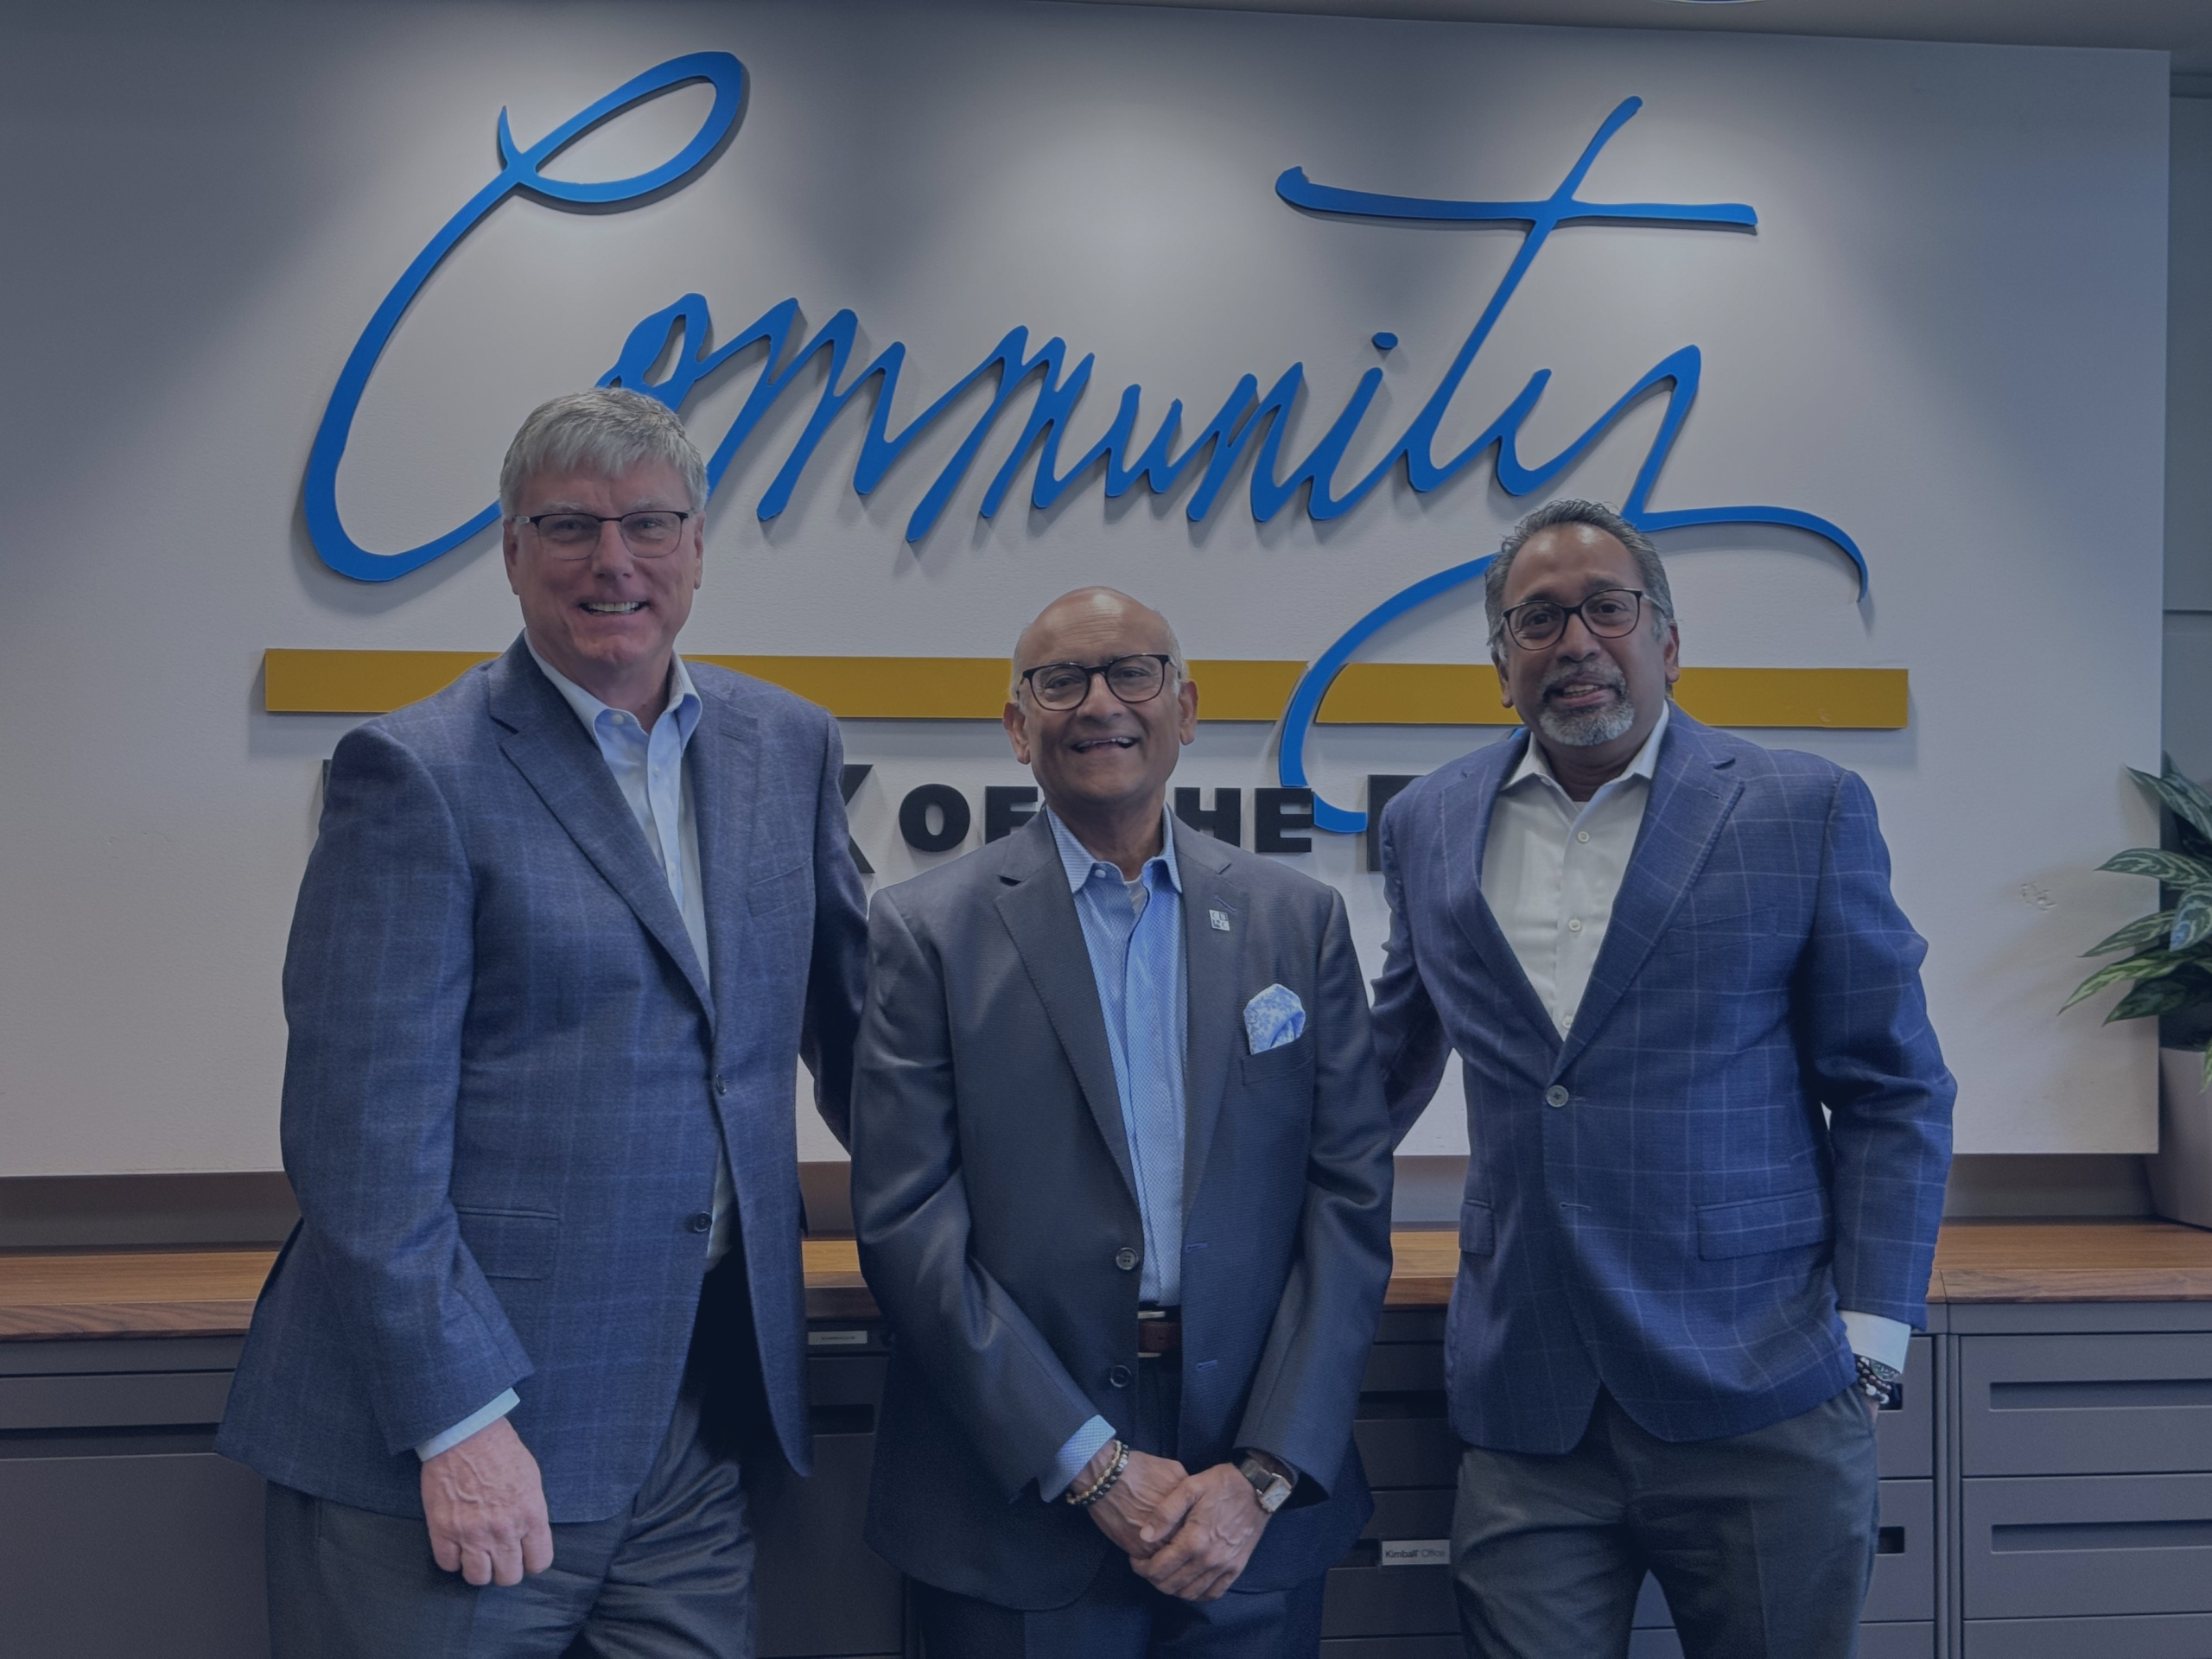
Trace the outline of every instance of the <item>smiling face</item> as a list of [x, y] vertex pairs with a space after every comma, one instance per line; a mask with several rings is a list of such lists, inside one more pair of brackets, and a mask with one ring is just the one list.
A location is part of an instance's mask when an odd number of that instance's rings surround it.
[[[1646, 599], [1634, 629], [1620, 638], [1601, 638], [1592, 632], [1580, 615], [1570, 617], [1558, 638], [1541, 648], [1525, 648], [1507, 632], [1498, 643], [1497, 665], [1504, 702], [1532, 728], [1557, 766], [1564, 753], [1582, 770], [1616, 771], [1626, 767], [1656, 723], [1678, 672], [1678, 632], [1670, 620], [1654, 626], [1658, 613]], [[1500, 608], [1504, 612], [1538, 599], [1570, 607], [1607, 588], [1639, 590], [1644, 586], [1635, 557], [1617, 538], [1592, 524], [1563, 524], [1538, 531], [1525, 543], [1511, 563]]]
[[617, 524], [606, 524], [588, 556], [560, 560], [531, 525], [518, 520], [563, 509], [606, 518], [654, 507], [689, 512], [692, 506], [680, 474], [666, 464], [648, 464], [613, 478], [591, 474], [531, 476], [518, 493], [516, 513], [504, 525], [503, 550], [512, 589], [518, 595], [531, 642], [552, 667], [609, 706], [633, 709], [664, 696], [676, 641], [702, 578], [700, 517], [687, 518], [673, 551], [642, 560], [630, 551]]
[[[1181, 747], [1194, 740], [1198, 691], [1187, 679], [1171, 683], [1147, 702], [1125, 704], [1095, 675], [1080, 705], [1063, 712], [1042, 709], [1026, 688], [1007, 703], [1003, 720], [1018, 760], [1031, 767], [1047, 801], [1066, 823], [1120, 817], [1135, 823], [1148, 814], [1156, 821]], [[1084, 589], [1055, 601], [1025, 631], [1015, 654], [1017, 672], [1055, 662], [1097, 666], [1116, 658], [1147, 653], [1173, 654], [1176, 647], [1167, 624], [1157, 613], [1110, 589]]]

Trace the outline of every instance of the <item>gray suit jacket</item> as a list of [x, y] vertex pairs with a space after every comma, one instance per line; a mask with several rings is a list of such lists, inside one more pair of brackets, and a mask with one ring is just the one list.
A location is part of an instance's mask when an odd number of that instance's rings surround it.
[[794, 1465], [809, 1464], [792, 1081], [804, 1052], [825, 1119], [843, 1132], [865, 925], [838, 787], [842, 750], [831, 717], [777, 689], [702, 664], [690, 669], [704, 707], [685, 758], [695, 805], [713, 972], [711, 995], [669, 888], [593, 740], [520, 642], [435, 697], [366, 723], [345, 737], [331, 761], [321, 836], [308, 864], [285, 966], [284, 1158], [303, 1217], [262, 1295], [217, 1446], [283, 1485], [363, 1509], [418, 1515], [417, 1446], [516, 1385], [515, 1427], [537, 1458], [553, 1521], [603, 1519], [632, 1502], [670, 1419], [698, 1306], [718, 1158], [732, 1167], [759, 1360], [776, 1435]]
[[[870, 986], [854, 1077], [854, 1198], [863, 1269], [897, 1336], [877, 1442], [868, 1536], [880, 1554], [921, 1580], [1011, 1607], [1061, 1606], [1081, 1593], [1110, 1546], [1086, 1515], [1039, 1498], [1034, 1478], [1094, 1413], [1129, 1428], [1141, 1274], [1116, 1258], [1144, 1243], [1101, 1004], [1065, 873], [1043, 815], [1014, 836], [876, 896], [870, 918]], [[1180, 1458], [1195, 1471], [1248, 1446], [1274, 1452], [1306, 1472], [1296, 1500], [1271, 1522], [1242, 1580], [1249, 1588], [1281, 1587], [1326, 1569], [1351, 1546], [1372, 1509], [1350, 1427], [1389, 1268], [1390, 1141], [1357, 961], [1340, 898], [1310, 879], [1176, 825], [1189, 972]], [[1296, 992], [1308, 1013], [1300, 1039], [1255, 1056], [1249, 1052], [1241, 1011], [1251, 995], [1276, 982]]]

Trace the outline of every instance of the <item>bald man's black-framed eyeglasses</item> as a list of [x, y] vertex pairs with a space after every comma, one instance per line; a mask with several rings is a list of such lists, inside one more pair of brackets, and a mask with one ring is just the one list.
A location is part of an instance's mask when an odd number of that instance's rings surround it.
[[1577, 606], [1564, 606], [1549, 600], [1534, 600], [1505, 610], [1501, 620], [1513, 640], [1525, 649], [1541, 649], [1555, 642], [1562, 634], [1569, 618], [1580, 615], [1589, 632], [1599, 638], [1621, 638], [1631, 633], [1637, 625], [1646, 595], [1641, 589], [1606, 588], [1589, 595]]
[[1139, 705], [1157, 698], [1166, 683], [1174, 659], [1168, 654], [1145, 653], [1118, 657], [1093, 666], [1068, 661], [1041, 664], [1023, 671], [1020, 677], [1039, 707], [1056, 713], [1077, 709], [1087, 699], [1092, 677], [1103, 677], [1108, 690], [1124, 704]]
[[632, 555], [644, 559], [661, 556], [674, 551], [682, 540], [683, 526], [693, 512], [652, 508], [619, 515], [595, 515], [569, 510], [518, 517], [516, 521], [531, 526], [543, 544], [548, 556], [558, 560], [578, 560], [589, 556], [599, 543], [604, 524], [618, 524], [625, 544]]

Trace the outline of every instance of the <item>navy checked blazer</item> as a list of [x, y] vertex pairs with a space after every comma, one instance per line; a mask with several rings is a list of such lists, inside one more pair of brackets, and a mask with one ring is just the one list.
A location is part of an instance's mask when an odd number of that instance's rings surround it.
[[673, 1408], [698, 1309], [719, 1156], [728, 1152], [740, 1233], [727, 1265], [744, 1269], [768, 1408], [784, 1455], [803, 1471], [809, 1461], [793, 1076], [804, 1053], [824, 1118], [843, 1135], [865, 961], [865, 912], [838, 789], [842, 748], [830, 715], [778, 690], [708, 665], [688, 665], [704, 707], [684, 760], [696, 819], [712, 975], [711, 995], [669, 887], [594, 741], [519, 641], [435, 697], [362, 725], [341, 741], [330, 765], [322, 822], [296, 911], [283, 980], [289, 1036], [283, 1100], [283, 1155], [303, 1216], [257, 1306], [217, 1447], [279, 1484], [361, 1509], [420, 1515], [418, 1445], [515, 1386], [522, 1401], [510, 1419], [538, 1461], [553, 1522], [601, 1520], [627, 1508], [648, 1471]]
[[1433, 1094], [1450, 1050], [1463, 1059], [1471, 1150], [1446, 1349], [1453, 1427], [1470, 1444], [1524, 1453], [1562, 1453], [1580, 1440], [1601, 1384], [1647, 1432], [1676, 1443], [1748, 1432], [1800, 1414], [1849, 1386], [1855, 1375], [1839, 1306], [1921, 1325], [1948, 1170], [1954, 1085], [1929, 1022], [1918, 974], [1926, 948], [1895, 904], [1872, 797], [1858, 776], [1813, 755], [1767, 749], [1703, 726], [1675, 709], [1662, 742], [1639, 836], [1585, 996], [1564, 1040], [1527, 980], [1481, 893], [1481, 871], [1496, 795], [1525, 752], [1526, 732], [1441, 768], [1402, 792], [1383, 813], [1380, 849], [1392, 921], [1374, 1023], [1395, 1131], [1402, 1136]]

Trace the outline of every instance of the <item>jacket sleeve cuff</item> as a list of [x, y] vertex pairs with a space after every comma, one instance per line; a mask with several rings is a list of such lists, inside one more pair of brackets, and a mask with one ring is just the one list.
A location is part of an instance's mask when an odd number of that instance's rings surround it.
[[1111, 1426], [1102, 1417], [1093, 1415], [1060, 1448], [1050, 1468], [1039, 1477], [1039, 1495], [1048, 1503], [1062, 1496], [1102, 1447], [1115, 1437]]
[[520, 1402], [516, 1392], [510, 1388], [477, 1411], [447, 1430], [420, 1443], [415, 1449], [419, 1459], [425, 1461], [449, 1449], [512, 1412]]
[[1912, 1327], [1900, 1321], [1878, 1315], [1847, 1310], [1840, 1313], [1850, 1349], [1855, 1354], [1902, 1372], [1905, 1367]]

